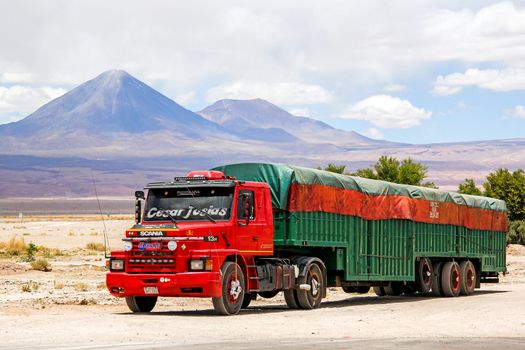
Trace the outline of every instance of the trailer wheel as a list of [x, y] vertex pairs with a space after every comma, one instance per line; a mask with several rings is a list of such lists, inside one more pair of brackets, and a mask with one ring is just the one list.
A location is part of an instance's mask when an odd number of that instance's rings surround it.
[[443, 294], [448, 297], [455, 297], [459, 296], [461, 288], [461, 278], [460, 267], [458, 263], [454, 261], [450, 261], [445, 263], [443, 267], [441, 279], [443, 291]]
[[286, 304], [291, 309], [297, 309], [299, 308], [299, 304], [297, 298], [296, 291], [292, 289], [288, 290], [284, 290], [283, 292]]
[[312, 262], [307, 268], [305, 276], [299, 277], [299, 285], [305, 284], [310, 286], [310, 290], [296, 290], [298, 304], [301, 308], [306, 309], [313, 309], [319, 307], [322, 299], [323, 291], [325, 287], [325, 283], [321, 269], [318, 264]]
[[419, 260], [417, 265], [416, 276], [415, 280], [417, 291], [421, 293], [427, 293], [431, 290], [432, 284], [432, 280], [433, 268], [432, 263], [429, 258], [423, 258]]
[[222, 315], [233, 315], [238, 313], [242, 306], [244, 299], [244, 285], [245, 287], [244, 279], [244, 275], [241, 268], [237, 264], [228, 261], [221, 267], [222, 277], [222, 295], [219, 297], [213, 297], [212, 302], [215, 310]]
[[476, 283], [476, 270], [473, 263], [470, 261], [463, 261], [460, 265], [460, 273], [461, 295], [471, 295], [474, 291]]
[[140, 296], [128, 296], [124, 298], [129, 309], [134, 313], [139, 312], [149, 312], [153, 309], [156, 304], [157, 300], [156, 296], [152, 297]]
[[384, 287], [373, 287], [373, 290], [377, 296], [385, 296], [386, 294]]
[[441, 280], [441, 276], [443, 264], [443, 262], [439, 261], [440, 262], [435, 262], [433, 265], [432, 282], [432, 286], [431, 291], [432, 295], [437, 296], [443, 296], [443, 292]]

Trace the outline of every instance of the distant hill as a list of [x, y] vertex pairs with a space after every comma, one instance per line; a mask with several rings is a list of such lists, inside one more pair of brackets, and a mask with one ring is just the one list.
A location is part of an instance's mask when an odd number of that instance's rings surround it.
[[81, 131], [92, 135], [124, 132], [136, 134], [167, 129], [176, 130], [177, 134], [193, 137], [198, 137], [207, 133], [227, 133], [223, 128], [182, 107], [175, 102], [125, 72], [121, 70], [111, 70], [104, 73], [46, 104], [27, 117], [20, 121], [0, 126], [0, 135], [18, 136], [55, 135]]
[[247, 100], [220, 100], [196, 113], [188, 110], [122, 70], [112, 70], [103, 73], [43, 106], [22, 120], [0, 126], [0, 197], [93, 196], [93, 176], [97, 181], [101, 195], [117, 196], [126, 195], [150, 181], [166, 180], [175, 175], [184, 175], [188, 169], [203, 169], [234, 162], [277, 162], [316, 167], [325, 165], [329, 162], [346, 165], [348, 171], [370, 166], [383, 154], [400, 158], [410, 157], [429, 166], [429, 179], [448, 189], [454, 189], [466, 177], [482, 180], [488, 172], [499, 167], [525, 168], [525, 139], [519, 139], [420, 145], [403, 144], [371, 139], [352, 131], [340, 130], [314, 119], [293, 115], [268, 101], [259, 99]]
[[334, 128], [320, 121], [305, 117], [295, 116], [283, 109], [263, 99], [241, 100], [224, 99], [216, 102], [197, 113], [209, 120], [233, 130], [238, 130], [245, 134], [258, 133], [265, 136], [266, 141], [285, 141], [287, 136], [289, 141], [300, 140], [304, 142], [320, 144], [327, 143], [348, 146], [375, 146], [389, 144], [388, 142], [371, 139], [352, 131], [345, 131]]

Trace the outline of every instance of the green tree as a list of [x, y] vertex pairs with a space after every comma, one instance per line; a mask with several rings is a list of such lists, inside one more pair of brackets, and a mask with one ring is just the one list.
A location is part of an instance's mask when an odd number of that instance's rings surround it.
[[344, 165], [337, 165], [333, 163], [329, 163], [326, 167], [322, 169], [319, 166], [318, 168], [319, 170], [323, 170], [331, 172], [340, 174], [344, 174], [344, 173], [346, 166]]
[[465, 181], [458, 186], [458, 193], [465, 194], [474, 195], [478, 195], [478, 196], [482, 195], [482, 191], [477, 187], [473, 179], [471, 178], [466, 178]]
[[377, 179], [392, 182], [397, 182], [399, 174], [399, 170], [400, 164], [396, 158], [392, 157], [389, 157], [382, 155], [374, 166], [375, 171]]
[[355, 172], [350, 175], [355, 176], [357, 176], [365, 178], [373, 179], [377, 179], [377, 177], [373, 170], [374, 169], [366, 168], [364, 169], [359, 169]]
[[405, 184], [435, 188], [438, 187], [432, 182], [423, 182], [427, 175], [427, 167], [421, 163], [417, 162], [410, 158], [404, 159], [401, 162], [394, 157], [390, 157], [383, 155], [378, 160], [371, 170], [371, 168], [359, 169], [350, 175], [373, 179], [377, 179], [401, 184]]
[[485, 190], [483, 195], [504, 200], [507, 204], [509, 220], [525, 220], [525, 175], [522, 169], [511, 172], [507, 169], [501, 168], [491, 173], [487, 176], [487, 180], [483, 185]]

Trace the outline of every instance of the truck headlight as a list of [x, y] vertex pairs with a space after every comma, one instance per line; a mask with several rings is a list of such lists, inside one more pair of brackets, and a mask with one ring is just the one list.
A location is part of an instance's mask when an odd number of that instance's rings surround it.
[[120, 259], [112, 259], [110, 262], [110, 270], [115, 271], [124, 270], [124, 260]]
[[204, 270], [205, 263], [203, 259], [192, 259], [191, 261], [190, 259], [189, 270], [192, 271], [200, 271]]
[[213, 268], [213, 260], [206, 258], [200, 258], [198, 259], [193, 259], [189, 260], [189, 270], [192, 271], [211, 271]]
[[177, 242], [173, 240], [172, 240], [167, 243], [167, 246], [170, 251], [174, 251], [177, 247]]

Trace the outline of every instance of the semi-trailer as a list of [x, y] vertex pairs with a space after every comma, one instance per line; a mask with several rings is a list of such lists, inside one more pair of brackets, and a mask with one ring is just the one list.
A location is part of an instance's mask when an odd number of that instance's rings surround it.
[[258, 296], [269, 299], [282, 291], [287, 305], [291, 308], [309, 309], [318, 308], [329, 287], [341, 287], [347, 293], [367, 293], [372, 287], [377, 295], [424, 294], [451, 297], [472, 294], [481, 282], [498, 282], [499, 273], [506, 271], [505, 255], [507, 222], [505, 201], [485, 197], [465, 195], [428, 188], [397, 184], [282, 164], [245, 163], [221, 166], [210, 170], [189, 172], [186, 177], [176, 177], [172, 181], [151, 183], [146, 186], [147, 198], [142, 190], [136, 192], [135, 225], [126, 231], [123, 241], [124, 249], [111, 252], [108, 262], [107, 287], [112, 295], [123, 298], [132, 312], [148, 312], [153, 309], [159, 296], [194, 297], [211, 298], [216, 312], [225, 315], [236, 314]]

